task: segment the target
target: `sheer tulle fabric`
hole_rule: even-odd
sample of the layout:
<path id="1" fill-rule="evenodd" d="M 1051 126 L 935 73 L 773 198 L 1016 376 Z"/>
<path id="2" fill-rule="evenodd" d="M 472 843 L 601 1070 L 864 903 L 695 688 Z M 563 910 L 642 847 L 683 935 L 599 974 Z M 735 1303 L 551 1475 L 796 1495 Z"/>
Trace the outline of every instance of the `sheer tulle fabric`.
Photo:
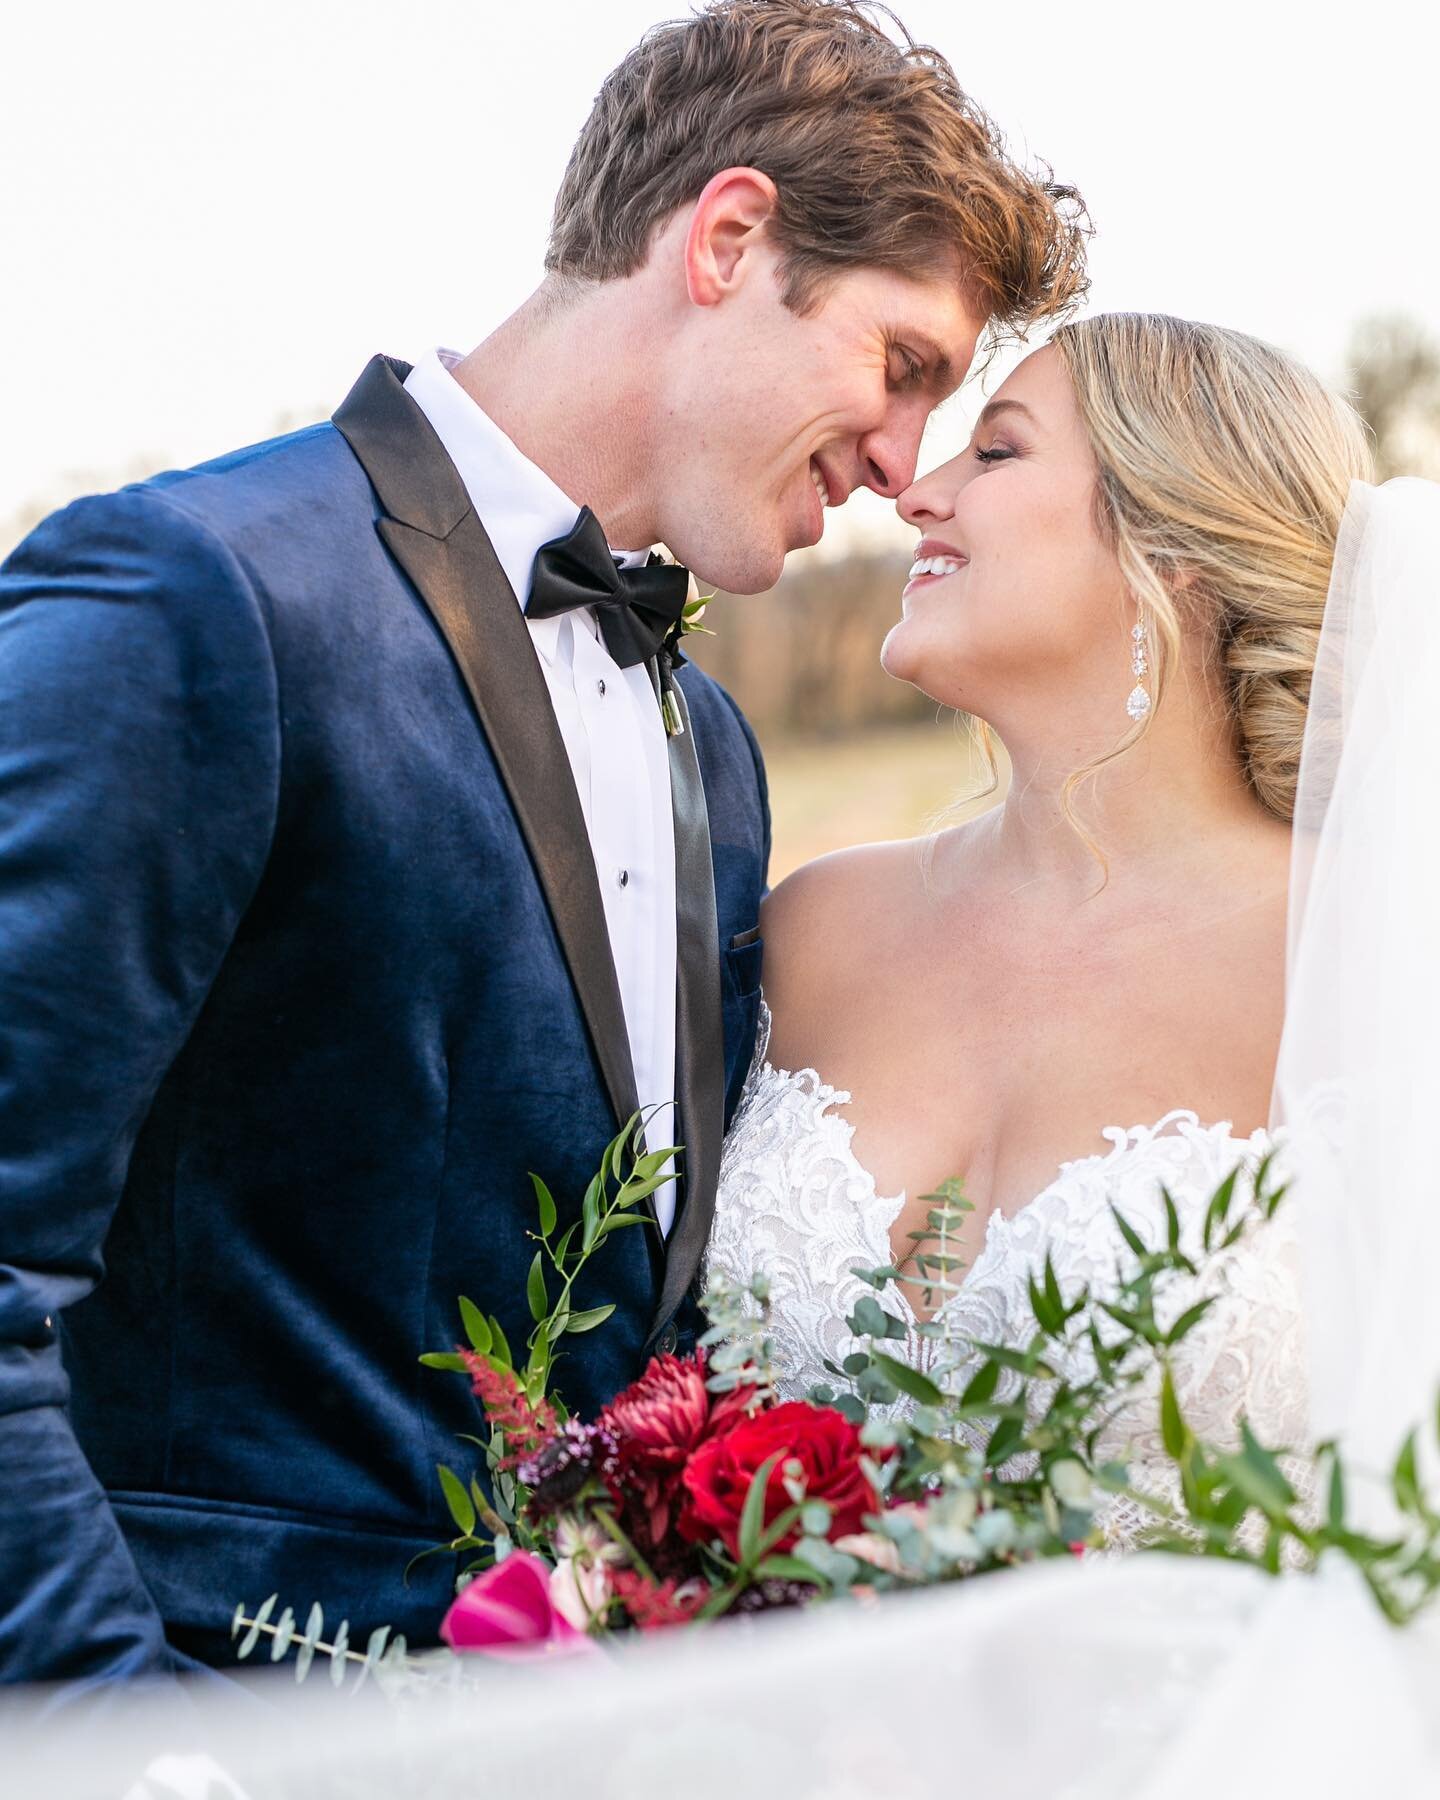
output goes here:
<path id="1" fill-rule="evenodd" d="M 1434 1622 L 1401 1634 L 1386 1625 L 1347 1567 L 1274 1581 L 1222 1564 L 1136 1557 L 1044 1568 L 938 1593 L 641 1644 L 614 1664 L 484 1671 L 478 1686 L 391 1706 L 304 1690 L 263 1724 L 216 1715 L 181 1732 L 173 1707 L 153 1719 L 136 1709 L 115 1736 L 91 1739 L 92 1761 L 57 1758 L 53 1727 L 29 1742 L 11 1734 L 18 1792 L 110 1793 L 158 1747 L 198 1742 L 254 1796 L 519 1793 L 531 1800 L 586 1796 L 785 1794 L 791 1800 L 964 1795 L 1193 1799 L 1218 1793 L 1344 1795 L 1431 1788 L 1440 1772 L 1440 1647 Z M 1434 1113 L 1440 1086 L 1440 950 L 1434 925 L 1440 802 L 1440 488 L 1402 481 L 1354 491 L 1336 564 L 1306 754 L 1297 834 L 1289 999 L 1276 1096 L 1294 1167 L 1314 1429 L 1344 1438 L 1357 1462 L 1384 1466 L 1408 1424 L 1431 1415 L 1440 1365 L 1440 1170 Z"/>

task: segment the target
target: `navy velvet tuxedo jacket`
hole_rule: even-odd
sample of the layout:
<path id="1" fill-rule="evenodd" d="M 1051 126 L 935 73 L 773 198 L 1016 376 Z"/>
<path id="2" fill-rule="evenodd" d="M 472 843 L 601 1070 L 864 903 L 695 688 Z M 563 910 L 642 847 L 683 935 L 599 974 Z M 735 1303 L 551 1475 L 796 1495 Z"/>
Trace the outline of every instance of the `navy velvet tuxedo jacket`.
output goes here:
<path id="1" fill-rule="evenodd" d="M 465 1461 L 479 1411 L 463 1377 L 421 1368 L 419 1353 L 453 1346 L 464 1292 L 524 1341 L 533 1169 L 571 1213 L 636 1096 L 597 881 L 572 776 L 522 614 L 456 473 L 392 363 L 375 358 L 333 422 L 66 509 L 41 525 L 0 569 L 0 1678 L 89 1677 L 230 1661 L 230 1612 L 267 1595 L 432 1643 L 456 1572 L 451 1558 L 408 1559 L 452 1534 L 434 1465 Z M 591 1411 L 682 1329 L 713 1206 L 722 1127 L 753 1051 L 769 829 L 762 761 L 729 697 L 690 665 L 679 674 L 690 730 L 671 742 L 679 887 L 678 1102 L 686 1154 L 675 1229 L 617 1233 L 578 1304 L 619 1303 L 605 1327 L 573 1341 L 557 1380 L 571 1407 Z"/>

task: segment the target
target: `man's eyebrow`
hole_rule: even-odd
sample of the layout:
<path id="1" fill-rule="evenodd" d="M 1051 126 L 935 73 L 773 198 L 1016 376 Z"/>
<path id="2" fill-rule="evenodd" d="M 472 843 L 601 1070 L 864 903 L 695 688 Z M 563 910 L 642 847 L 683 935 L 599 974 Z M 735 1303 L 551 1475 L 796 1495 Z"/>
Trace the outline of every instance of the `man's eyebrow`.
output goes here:
<path id="1" fill-rule="evenodd" d="M 1024 414 L 1032 423 L 1036 423 L 1035 416 L 1028 407 L 1018 400 L 998 398 L 989 402 L 982 410 L 977 419 L 977 428 L 992 422 L 999 415 L 1009 410 Z"/>

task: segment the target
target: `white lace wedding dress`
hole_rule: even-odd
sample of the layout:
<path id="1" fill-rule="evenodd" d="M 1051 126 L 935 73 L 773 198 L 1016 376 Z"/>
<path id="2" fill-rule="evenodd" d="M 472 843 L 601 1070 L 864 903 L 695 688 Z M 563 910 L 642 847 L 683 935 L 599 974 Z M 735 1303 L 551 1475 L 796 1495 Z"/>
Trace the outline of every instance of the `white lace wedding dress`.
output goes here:
<path id="1" fill-rule="evenodd" d="M 852 1096 L 825 1083 L 815 1070 L 779 1071 L 768 1061 L 769 1013 L 762 1003 L 759 1042 L 725 1149 L 706 1271 L 743 1284 L 760 1272 L 768 1278 L 777 1383 L 783 1398 L 804 1398 L 814 1385 L 835 1385 L 827 1369 L 859 1347 L 844 1322 L 857 1300 L 876 1291 L 851 1272 L 892 1262 L 891 1234 L 906 1195 L 884 1196 L 852 1152 L 853 1128 L 842 1112 Z M 1085 1282 L 1101 1297 L 1113 1293 L 1119 1269 L 1133 1263 L 1109 1209 L 1114 1204 L 1151 1247 L 1165 1243 L 1164 1187 L 1176 1203 L 1185 1251 L 1199 1256 L 1206 1207 L 1215 1189 L 1238 1164 L 1253 1170 L 1272 1147 L 1283 1173 L 1283 1146 L 1264 1131 L 1236 1139 L 1229 1123 L 1201 1124 L 1193 1111 L 1174 1109 L 1153 1125 L 1106 1128 L 1096 1134 L 1112 1148 L 1062 1164 L 1051 1184 L 1012 1215 L 991 1214 L 981 1247 L 960 1288 L 936 1315 L 947 1328 L 943 1340 L 916 1334 L 911 1286 L 890 1283 L 882 1303 L 911 1326 L 905 1358 L 924 1370 L 975 1340 L 1024 1346 L 1036 1330 L 1027 1285 L 1050 1254 L 1067 1300 Z M 1182 1344 L 1175 1370 L 1183 1411 L 1199 1436 L 1219 1446 L 1237 1442 L 1242 1412 L 1270 1446 L 1299 1446 L 1306 1438 L 1306 1401 L 1295 1226 L 1284 1204 L 1274 1218 L 1239 1245 L 1208 1260 L 1201 1290 L 1216 1302 Z M 1163 1497 L 1173 1493 L 1172 1466 L 1162 1454 L 1155 1389 L 1142 1389 L 1109 1426 L 1100 1444 L 1100 1459 L 1127 1462 L 1134 1486 Z M 1133 1502 L 1114 1501 L 1104 1520 L 1108 1540 L 1118 1547 L 1130 1542 L 1147 1517 Z M 1192 1283 L 1179 1281 L 1159 1306 L 1173 1318 L 1198 1297 Z M 1079 1379 L 1094 1370 L 1079 1350 L 1065 1372 Z"/>

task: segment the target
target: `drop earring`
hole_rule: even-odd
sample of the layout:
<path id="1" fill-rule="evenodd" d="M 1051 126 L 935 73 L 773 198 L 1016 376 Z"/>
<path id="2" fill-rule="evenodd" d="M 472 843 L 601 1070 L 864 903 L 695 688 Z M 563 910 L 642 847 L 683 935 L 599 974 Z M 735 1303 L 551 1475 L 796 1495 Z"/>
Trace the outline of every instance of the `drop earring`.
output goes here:
<path id="1" fill-rule="evenodd" d="M 1149 672 L 1148 632 L 1143 610 L 1131 630 L 1132 646 L 1131 671 L 1137 679 L 1126 701 L 1126 713 L 1136 725 L 1143 721 L 1151 710 L 1152 700 L 1144 681 Z"/>

